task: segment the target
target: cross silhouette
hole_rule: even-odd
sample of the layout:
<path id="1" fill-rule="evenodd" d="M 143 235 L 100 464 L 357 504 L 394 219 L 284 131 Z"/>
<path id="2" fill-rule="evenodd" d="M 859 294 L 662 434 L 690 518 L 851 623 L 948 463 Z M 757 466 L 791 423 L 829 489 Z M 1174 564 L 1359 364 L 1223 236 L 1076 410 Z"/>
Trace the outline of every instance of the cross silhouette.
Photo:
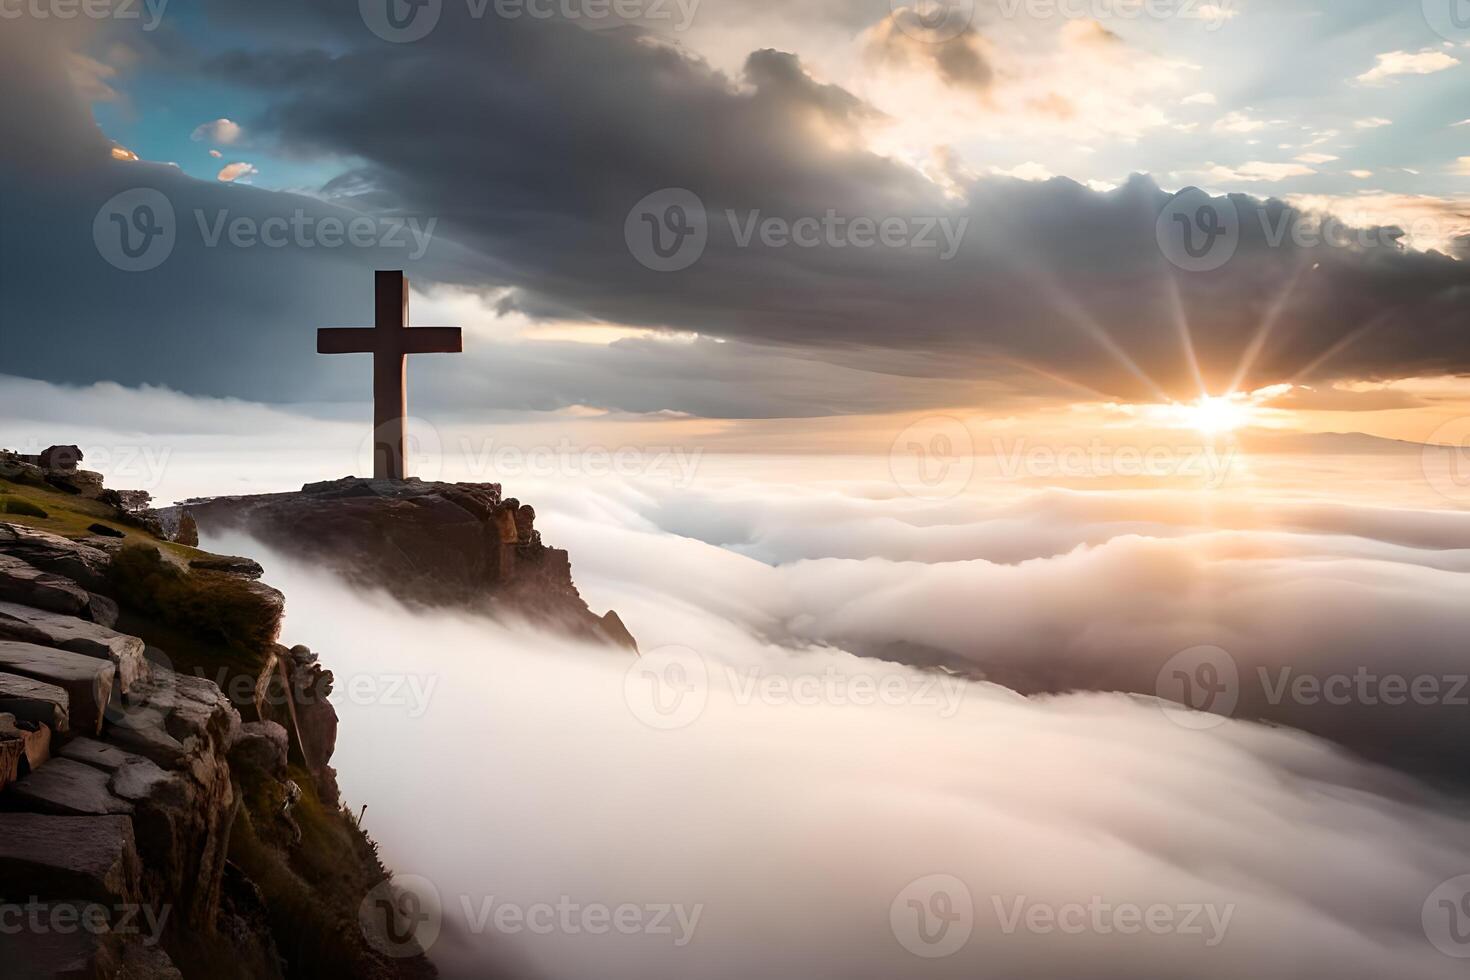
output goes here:
<path id="1" fill-rule="evenodd" d="M 374 355 L 374 479 L 403 480 L 405 476 L 406 356 L 410 354 L 440 352 L 462 352 L 462 330 L 457 327 L 408 327 L 409 281 L 401 271 L 379 271 L 375 275 L 375 326 L 371 328 L 323 328 L 318 330 L 317 352 L 321 354 L 370 353 Z"/>

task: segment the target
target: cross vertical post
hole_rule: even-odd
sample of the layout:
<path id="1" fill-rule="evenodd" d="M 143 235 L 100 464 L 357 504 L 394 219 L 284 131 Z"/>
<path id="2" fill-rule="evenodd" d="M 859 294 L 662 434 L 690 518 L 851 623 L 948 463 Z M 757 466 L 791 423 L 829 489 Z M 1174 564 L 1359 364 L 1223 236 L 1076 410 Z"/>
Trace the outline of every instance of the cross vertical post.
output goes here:
<path id="1" fill-rule="evenodd" d="M 374 357 L 373 386 L 374 400 L 373 479 L 401 480 L 406 477 L 406 356 L 413 353 L 462 352 L 462 331 L 456 327 L 409 328 L 408 308 L 409 283 L 402 271 L 380 271 L 375 273 L 375 325 L 371 328 L 326 328 L 318 330 L 317 351 L 324 354 L 371 353 Z"/>

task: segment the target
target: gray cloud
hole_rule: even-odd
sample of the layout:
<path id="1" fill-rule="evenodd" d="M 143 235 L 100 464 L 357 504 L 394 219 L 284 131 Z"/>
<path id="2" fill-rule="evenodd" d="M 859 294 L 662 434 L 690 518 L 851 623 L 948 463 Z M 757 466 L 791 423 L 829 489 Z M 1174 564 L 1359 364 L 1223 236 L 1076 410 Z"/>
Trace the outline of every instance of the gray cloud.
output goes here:
<path id="1" fill-rule="evenodd" d="M 245 126 L 285 152 L 365 161 L 324 189 L 333 201 L 378 213 L 439 219 L 434 248 L 417 264 L 398 253 L 199 249 L 192 235 L 159 271 L 128 276 L 100 263 L 87 235 L 95 209 L 114 192 L 142 183 L 164 190 L 182 214 L 200 208 L 266 215 L 297 207 L 326 214 L 329 204 L 254 189 L 205 187 L 170 170 L 101 160 L 102 138 L 74 101 L 48 126 L 19 99 L 7 99 L 6 135 L 49 132 L 40 157 L 6 158 L 4 322 L 35 324 L 7 344 L 6 371 L 65 380 L 163 381 L 183 390 L 284 399 L 303 389 L 334 390 L 353 368 L 310 357 L 310 329 L 367 316 L 366 269 L 407 265 L 419 280 L 513 290 L 505 305 L 540 316 L 688 330 L 784 350 L 808 364 L 822 397 L 780 398 L 762 413 L 747 404 L 666 392 L 660 398 L 611 383 L 617 353 L 584 368 L 562 361 L 572 387 L 601 389 L 606 406 L 770 415 L 940 404 L 916 384 L 873 398 L 871 387 L 844 386 L 842 368 L 885 373 L 896 359 L 905 377 L 948 379 L 1026 363 L 1115 397 L 1151 397 L 1191 393 L 1185 328 L 1211 388 L 1226 387 L 1264 322 L 1278 323 L 1245 377 L 1248 384 L 1347 376 L 1379 378 L 1467 369 L 1460 314 L 1470 281 L 1465 264 L 1382 245 L 1360 249 L 1269 247 L 1270 229 L 1295 215 L 1282 204 L 1234 196 L 1244 229 L 1236 257 L 1218 272 L 1187 274 L 1168 265 L 1155 243 L 1156 217 L 1170 197 L 1146 176 L 1104 195 L 1068 181 L 975 180 L 954 200 L 906 165 L 866 151 L 860 135 L 872 111 L 846 91 L 812 80 L 789 53 L 756 51 L 738 81 L 634 30 L 590 32 L 558 22 L 462 21 L 461 5 L 447 4 L 440 28 L 418 44 L 385 45 L 368 34 L 352 11 L 307 4 L 261 8 L 249 20 L 277 41 L 200 60 L 181 52 L 182 39 L 153 43 L 155 65 L 260 89 L 269 106 Z M 967 220 L 960 252 L 946 263 L 932 249 L 740 247 L 725 212 L 743 221 L 755 210 L 764 216 Z M 631 205 L 664 186 L 692 189 L 710 212 L 710 242 L 701 261 L 681 273 L 655 274 L 632 259 L 622 232 Z M 18 91 L 68 91 L 53 61 L 9 74 Z M 331 39 L 330 51 L 281 41 L 294 25 Z M 44 175 L 62 157 L 75 166 L 63 191 Z M 496 365 L 468 358 L 482 374 Z"/>

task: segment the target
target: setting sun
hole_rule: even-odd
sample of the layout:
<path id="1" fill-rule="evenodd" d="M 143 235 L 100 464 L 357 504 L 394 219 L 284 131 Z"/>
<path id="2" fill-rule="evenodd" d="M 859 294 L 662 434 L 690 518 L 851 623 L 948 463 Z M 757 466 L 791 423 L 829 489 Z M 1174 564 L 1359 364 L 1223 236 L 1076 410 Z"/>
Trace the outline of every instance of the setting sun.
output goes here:
<path id="1" fill-rule="evenodd" d="M 1175 404 L 1172 408 L 1172 413 L 1178 421 L 1206 434 L 1214 434 L 1230 432 L 1252 423 L 1254 419 L 1254 407 L 1247 394 L 1237 393 L 1225 396 L 1215 396 L 1203 395 L 1194 403 Z"/>

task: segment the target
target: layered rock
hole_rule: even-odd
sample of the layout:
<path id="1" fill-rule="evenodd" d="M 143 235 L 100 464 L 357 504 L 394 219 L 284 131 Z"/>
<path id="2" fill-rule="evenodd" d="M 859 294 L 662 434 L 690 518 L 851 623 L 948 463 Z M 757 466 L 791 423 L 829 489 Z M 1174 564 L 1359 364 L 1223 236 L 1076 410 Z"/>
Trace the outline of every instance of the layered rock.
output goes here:
<path id="1" fill-rule="evenodd" d="M 67 538 L 21 523 L 0 523 L 0 899 L 78 923 L 97 917 L 100 928 L 0 930 L 0 977 L 83 977 L 169 980 L 179 977 L 432 977 L 424 959 L 388 960 L 351 933 L 332 933 L 340 922 L 353 921 L 364 892 L 385 873 L 372 845 L 338 804 L 332 759 L 337 717 L 327 701 L 333 678 L 305 648 L 288 649 L 276 642 L 285 597 L 259 580 L 260 567 L 248 559 L 208 555 L 164 540 L 139 516 L 145 536 Z M 103 489 L 84 505 L 57 504 L 60 479 L 86 485 L 85 471 L 59 469 L 68 454 L 57 452 L 35 463 L 0 454 L 0 477 L 33 489 L 37 472 L 52 489 L 47 511 L 95 515 L 99 499 L 124 497 Z M 114 929 L 125 906 L 161 913 L 151 934 Z M 204 672 L 201 663 L 249 682 L 239 709 Z M 248 843 L 237 859 L 261 874 L 261 888 L 229 859 L 241 826 Z M 199 673 L 174 671 L 159 641 Z M 332 869 L 307 882 L 299 869 Z M 303 768 L 315 786 L 297 786 Z M 307 839 L 316 853 L 297 858 Z M 310 804 L 309 821 L 292 809 Z M 298 928 L 319 939 L 300 942 Z M 73 519 L 50 526 L 86 526 Z"/>
<path id="2" fill-rule="evenodd" d="M 637 645 L 615 613 L 598 616 L 588 608 L 573 583 L 567 552 L 546 546 L 534 526 L 534 510 L 512 498 L 502 499 L 501 485 L 349 479 L 305 485 L 300 492 L 217 498 L 184 502 L 203 532 L 242 531 L 273 548 L 330 569 L 357 586 L 384 590 L 407 603 L 432 607 L 458 607 L 487 613 L 512 615 L 579 636 L 632 649 Z M 179 513 L 164 511 L 165 521 Z"/>

